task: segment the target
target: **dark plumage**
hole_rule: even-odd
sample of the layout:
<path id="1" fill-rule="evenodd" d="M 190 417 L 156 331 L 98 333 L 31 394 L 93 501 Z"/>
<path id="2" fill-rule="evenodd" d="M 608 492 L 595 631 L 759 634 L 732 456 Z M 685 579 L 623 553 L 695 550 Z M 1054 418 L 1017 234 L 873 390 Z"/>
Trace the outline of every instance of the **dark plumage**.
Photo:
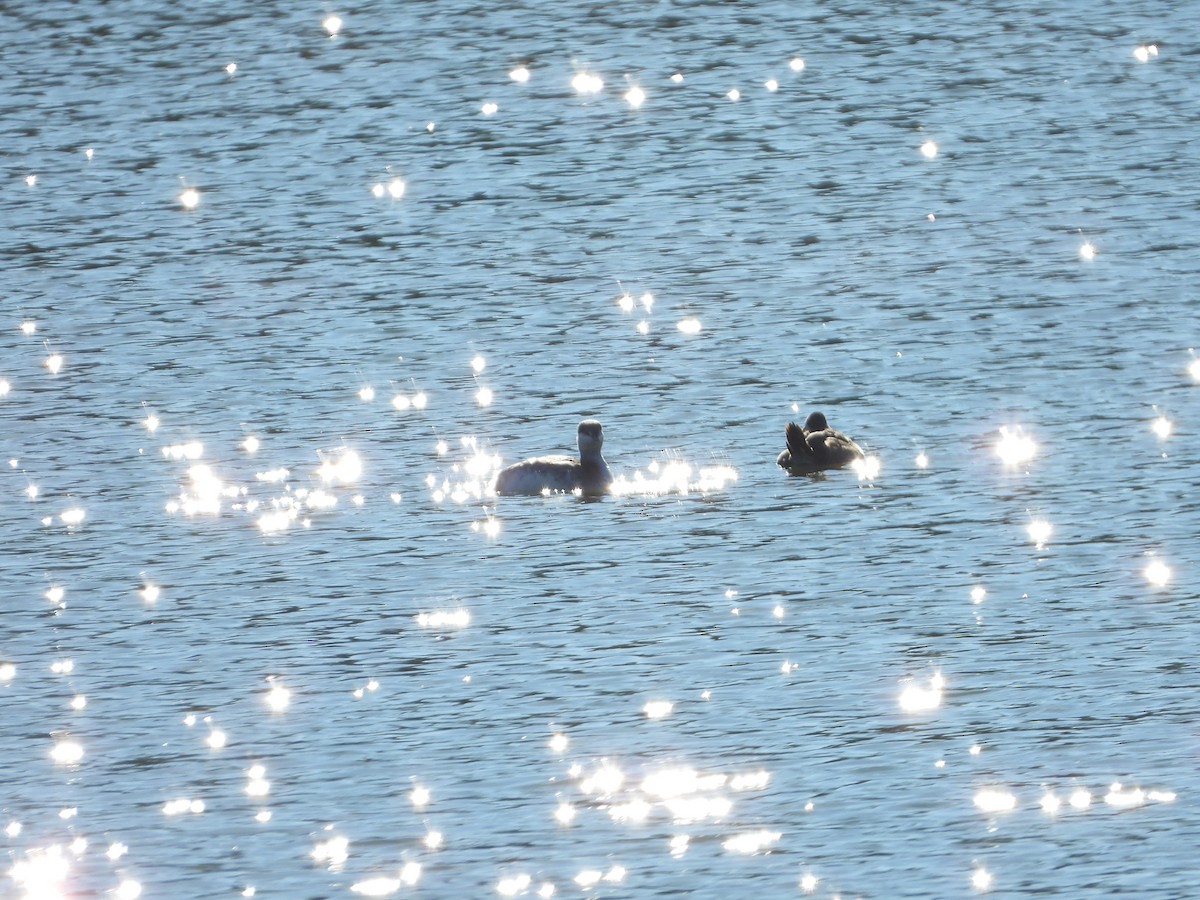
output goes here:
<path id="1" fill-rule="evenodd" d="M 828 469 L 843 468 L 864 457 L 862 449 L 846 435 L 829 427 L 824 414 L 814 411 L 807 418 L 803 427 L 793 422 L 788 424 L 786 430 L 787 448 L 778 455 L 777 464 L 793 475 L 805 475 Z"/>

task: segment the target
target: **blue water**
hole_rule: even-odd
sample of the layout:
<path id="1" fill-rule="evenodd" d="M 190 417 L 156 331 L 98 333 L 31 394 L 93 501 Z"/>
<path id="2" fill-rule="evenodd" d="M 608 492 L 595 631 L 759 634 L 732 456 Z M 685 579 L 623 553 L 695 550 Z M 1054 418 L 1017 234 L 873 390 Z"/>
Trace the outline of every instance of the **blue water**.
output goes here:
<path id="1" fill-rule="evenodd" d="M 0 897 L 727 897 L 1200 896 L 1200 683 L 1194 661 L 1200 637 L 1198 284 L 1200 217 L 1194 174 L 1200 19 L 1189 4 L 921 5 L 635 2 L 539 4 L 171 5 L 135 0 L 121 5 L 48 2 L 8 10 L 0 77 L 0 260 L 0 842 Z M 488 486 L 498 463 L 571 449 L 579 419 L 604 421 L 606 458 L 623 483 L 611 498 L 495 498 Z M 864 445 L 880 469 L 792 479 L 774 464 L 786 423 L 816 408 Z M 1007 464 L 996 449 L 1005 432 L 1034 440 L 1032 456 Z M 596 94 L 571 86 L 581 71 L 604 79 Z"/>

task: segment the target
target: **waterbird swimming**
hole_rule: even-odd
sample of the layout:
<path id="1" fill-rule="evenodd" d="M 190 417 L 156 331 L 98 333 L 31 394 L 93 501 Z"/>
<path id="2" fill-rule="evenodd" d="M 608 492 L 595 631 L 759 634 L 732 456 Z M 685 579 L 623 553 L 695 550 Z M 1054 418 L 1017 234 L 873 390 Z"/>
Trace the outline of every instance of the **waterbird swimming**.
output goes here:
<path id="1" fill-rule="evenodd" d="M 498 473 L 495 484 L 497 495 L 534 495 L 546 492 L 569 492 L 580 491 L 587 496 L 607 493 L 613 481 L 611 473 L 602 455 L 603 432 L 601 423 L 593 418 L 580 422 L 577 431 L 579 458 L 557 455 L 530 458 L 505 468 Z"/>
<path id="2" fill-rule="evenodd" d="M 807 418 L 803 427 L 793 422 L 789 422 L 786 429 L 787 448 L 778 455 L 777 464 L 793 475 L 811 474 L 826 469 L 843 468 L 864 457 L 864 453 L 857 443 L 841 432 L 830 428 L 823 413 L 814 411 Z"/>

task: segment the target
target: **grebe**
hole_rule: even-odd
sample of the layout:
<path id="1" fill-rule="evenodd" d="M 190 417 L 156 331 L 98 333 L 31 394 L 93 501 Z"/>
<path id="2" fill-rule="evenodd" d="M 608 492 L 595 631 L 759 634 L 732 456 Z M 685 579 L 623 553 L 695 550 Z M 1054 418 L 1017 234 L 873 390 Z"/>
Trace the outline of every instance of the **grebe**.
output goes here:
<path id="1" fill-rule="evenodd" d="M 777 464 L 794 475 L 810 474 L 827 469 L 843 468 L 864 457 L 862 449 L 846 435 L 829 427 L 825 416 L 819 412 L 814 412 L 807 417 L 803 427 L 793 422 L 788 424 L 786 430 L 787 448 L 778 455 Z"/>
<path id="2" fill-rule="evenodd" d="M 580 459 L 566 456 L 546 456 L 531 458 L 505 468 L 498 474 L 495 484 L 496 494 L 520 494 L 533 495 L 545 492 L 571 492 L 579 490 L 586 495 L 606 494 L 614 480 L 601 452 L 604 437 L 600 421 L 589 419 L 579 423 L 577 434 Z"/>

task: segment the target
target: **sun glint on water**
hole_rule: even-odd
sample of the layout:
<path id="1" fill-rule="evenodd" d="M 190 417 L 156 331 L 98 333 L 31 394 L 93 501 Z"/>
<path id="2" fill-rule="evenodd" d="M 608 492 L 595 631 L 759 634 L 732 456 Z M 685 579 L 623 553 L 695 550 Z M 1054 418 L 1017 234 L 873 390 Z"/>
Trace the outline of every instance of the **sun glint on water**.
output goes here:
<path id="1" fill-rule="evenodd" d="M 1000 432 L 1001 436 L 995 447 L 996 453 L 1006 466 L 1015 466 L 1028 462 L 1033 459 L 1037 451 L 1037 444 L 1019 427 L 1010 431 L 1009 427 L 1001 427 Z"/>

